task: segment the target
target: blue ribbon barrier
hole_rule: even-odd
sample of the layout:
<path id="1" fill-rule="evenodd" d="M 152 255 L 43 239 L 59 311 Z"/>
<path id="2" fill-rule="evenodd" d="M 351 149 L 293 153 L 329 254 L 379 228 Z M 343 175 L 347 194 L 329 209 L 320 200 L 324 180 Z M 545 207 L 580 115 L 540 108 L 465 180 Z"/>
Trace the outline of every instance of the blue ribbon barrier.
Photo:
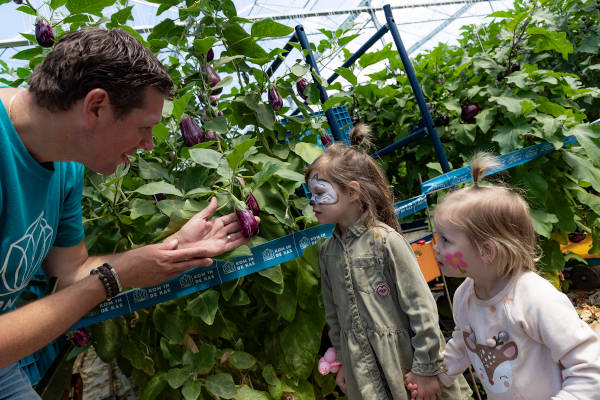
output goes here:
<path id="1" fill-rule="evenodd" d="M 550 153 L 555 150 L 554 146 L 549 142 L 545 142 L 536 145 L 521 149 L 496 157 L 494 158 L 499 162 L 500 167 L 489 172 L 486 176 L 520 165 Z M 439 176 L 425 182 L 421 185 L 421 189 L 422 193 L 426 194 L 458 185 L 472 180 L 471 166 L 466 166 Z M 564 139 L 563 147 L 564 146 L 578 142 L 574 136 L 570 136 Z"/>
<path id="2" fill-rule="evenodd" d="M 71 329 L 77 329 L 133 312 L 140 309 L 147 308 L 166 301 L 182 297 L 280 264 L 301 257 L 307 247 L 312 245 L 322 238 L 327 238 L 332 235 L 334 224 L 327 224 L 313 227 L 281 237 L 258 246 L 251 248 L 252 256 L 242 256 L 229 261 L 215 261 L 211 267 L 196 268 L 185 272 L 161 284 L 152 287 L 132 289 L 122 293 L 115 297 L 110 301 L 105 301 L 75 324 Z M 425 195 L 421 195 L 414 198 L 396 203 L 395 209 L 399 219 L 405 217 L 425 208 L 427 204 Z"/>

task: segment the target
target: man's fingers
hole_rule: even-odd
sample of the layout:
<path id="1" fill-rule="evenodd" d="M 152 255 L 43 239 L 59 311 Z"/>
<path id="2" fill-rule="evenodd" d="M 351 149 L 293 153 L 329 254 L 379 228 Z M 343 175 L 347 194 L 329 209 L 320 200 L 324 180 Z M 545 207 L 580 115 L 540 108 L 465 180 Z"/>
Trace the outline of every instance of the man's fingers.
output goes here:
<path id="1" fill-rule="evenodd" d="M 202 218 L 207 219 L 211 217 L 215 212 L 217 207 L 217 202 L 216 197 L 212 197 L 208 205 L 203 210 L 198 213 Z"/>

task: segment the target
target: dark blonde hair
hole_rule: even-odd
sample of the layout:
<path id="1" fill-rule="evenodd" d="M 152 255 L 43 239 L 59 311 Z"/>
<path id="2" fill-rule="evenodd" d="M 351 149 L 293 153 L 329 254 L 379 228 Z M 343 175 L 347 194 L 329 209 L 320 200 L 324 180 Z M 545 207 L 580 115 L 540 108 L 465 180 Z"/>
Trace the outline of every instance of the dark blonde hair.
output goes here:
<path id="1" fill-rule="evenodd" d="M 472 173 L 474 181 L 474 185 L 449 193 L 437 207 L 435 211 L 434 220 L 436 224 L 444 222 L 450 224 L 464 233 L 469 239 L 474 247 L 480 249 L 481 244 L 485 241 L 490 241 L 496 246 L 499 263 L 504 266 L 503 275 L 514 275 L 524 270 L 536 271 L 535 263 L 540 259 L 539 249 L 536 243 L 536 237 L 532 222 L 528 205 L 521 195 L 507 187 L 499 185 L 484 186 L 480 185 L 480 181 L 483 176 L 498 165 L 490 156 L 483 154 L 478 154 L 472 162 Z"/>
<path id="2" fill-rule="evenodd" d="M 365 124 L 357 124 L 350 133 L 351 146 L 338 142 L 333 144 L 306 169 L 305 177 L 307 181 L 314 171 L 320 171 L 325 172 L 332 182 L 336 184 L 346 193 L 349 188 L 349 182 L 354 181 L 358 182 L 360 186 L 359 198 L 363 211 L 367 214 L 365 222 L 366 226 L 370 227 L 374 226 L 376 220 L 382 221 L 400 233 L 401 229 L 395 213 L 394 204 L 394 196 L 388 181 L 383 172 L 366 150 L 370 144 L 370 138 L 371 134 L 370 127 Z"/>

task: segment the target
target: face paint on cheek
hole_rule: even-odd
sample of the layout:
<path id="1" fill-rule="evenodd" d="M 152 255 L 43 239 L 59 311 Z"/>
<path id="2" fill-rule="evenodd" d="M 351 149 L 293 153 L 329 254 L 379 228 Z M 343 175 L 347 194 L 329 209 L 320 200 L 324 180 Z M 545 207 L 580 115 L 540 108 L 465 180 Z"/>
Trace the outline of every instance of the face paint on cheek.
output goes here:
<path id="1" fill-rule="evenodd" d="M 468 266 L 466 262 L 462 259 L 463 257 L 462 252 L 458 251 L 454 253 L 448 253 L 444 254 L 444 257 L 446 261 L 446 263 L 456 270 L 460 271 L 462 273 L 466 273 L 466 268 L 468 268 Z"/>
<path id="2" fill-rule="evenodd" d="M 331 183 L 329 181 L 319 178 L 317 173 L 313 177 L 309 178 L 307 182 L 308 188 L 311 193 L 311 204 L 317 203 L 318 204 L 333 204 L 337 203 L 338 199 L 337 194 Z"/>

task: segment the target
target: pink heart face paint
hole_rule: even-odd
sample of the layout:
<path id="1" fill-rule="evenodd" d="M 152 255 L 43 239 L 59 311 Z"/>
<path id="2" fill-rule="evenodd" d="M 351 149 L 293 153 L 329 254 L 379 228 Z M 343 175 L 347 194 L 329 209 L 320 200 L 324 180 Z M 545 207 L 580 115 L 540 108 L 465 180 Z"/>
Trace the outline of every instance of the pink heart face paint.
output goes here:
<path id="1" fill-rule="evenodd" d="M 454 269 L 459 271 L 465 273 L 468 267 L 467 263 L 463 259 L 463 254 L 459 251 L 453 253 L 449 252 L 444 254 L 445 261 L 449 265 Z"/>

